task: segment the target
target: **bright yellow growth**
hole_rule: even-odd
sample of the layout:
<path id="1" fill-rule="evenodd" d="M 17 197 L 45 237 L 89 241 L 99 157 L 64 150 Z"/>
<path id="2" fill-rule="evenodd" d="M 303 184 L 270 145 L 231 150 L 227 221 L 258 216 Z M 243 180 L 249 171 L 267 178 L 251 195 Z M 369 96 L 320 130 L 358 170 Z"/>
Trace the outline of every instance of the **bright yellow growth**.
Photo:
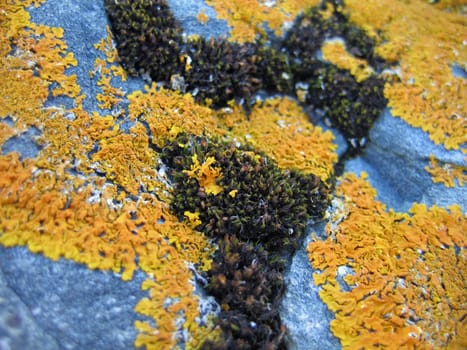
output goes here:
<path id="1" fill-rule="evenodd" d="M 218 18 L 226 20 L 231 27 L 231 40 L 239 42 L 253 42 L 258 34 L 264 35 L 266 26 L 274 31 L 276 35 L 282 35 L 284 25 L 292 23 L 297 15 L 306 8 L 318 4 L 319 0 L 287 0 L 277 1 L 255 0 L 206 0 L 207 4 L 213 7 L 217 14 Z"/>
<path id="2" fill-rule="evenodd" d="M 402 118 L 412 125 L 426 131 L 434 142 L 443 144 L 447 149 L 457 149 L 467 141 L 466 125 L 467 105 L 467 79 L 452 76 L 451 67 L 455 64 L 467 69 L 467 50 L 465 32 L 467 21 L 465 16 L 440 10 L 426 1 L 418 0 L 403 1 L 385 0 L 371 0 L 367 1 L 349 0 L 345 2 L 352 21 L 366 28 L 372 33 L 381 32 L 380 45 L 376 51 L 387 60 L 399 62 L 401 81 L 387 84 L 385 88 L 385 94 L 394 115 Z"/>
<path id="3" fill-rule="evenodd" d="M 358 82 L 360 82 L 368 78 L 373 73 L 373 70 L 364 59 L 359 59 L 355 57 L 348 53 L 343 42 L 335 40 L 325 42 L 321 49 L 322 50 L 323 58 L 328 61 L 335 65 L 339 68 L 347 70 L 353 75 Z"/>
<path id="4" fill-rule="evenodd" d="M 447 187 L 456 187 L 456 179 L 457 181 L 457 185 L 463 187 L 465 182 L 467 182 L 467 167 L 448 163 L 441 165 L 439 163 L 433 155 L 431 155 L 429 165 L 425 167 L 426 171 L 431 174 L 434 183 L 443 183 Z"/>
<path id="5" fill-rule="evenodd" d="M 1 0 L 0 5 L 0 77 L 0 119 L 10 117 L 15 123 L 15 130 L 18 134 L 33 125 L 41 129 L 42 127 L 40 120 L 44 112 L 40 109 L 49 94 L 49 86 L 56 85 L 51 91 L 53 96 L 64 95 L 71 97 L 76 97 L 80 89 L 76 82 L 76 76 L 69 76 L 64 73 L 66 68 L 77 63 L 72 54 L 66 52 L 67 45 L 62 41 L 63 29 L 29 23 L 30 15 L 23 7 L 33 4 L 38 5 L 43 1 L 22 1 L 19 5 L 18 2 Z"/>
<path id="6" fill-rule="evenodd" d="M 100 75 L 100 79 L 96 84 L 102 89 L 102 93 L 99 93 L 95 96 L 99 103 L 98 106 L 102 109 L 114 109 L 122 100 L 124 93 L 121 88 L 114 87 L 111 83 L 113 77 L 119 77 L 122 81 L 126 81 L 126 73 L 121 66 L 116 64 L 118 60 L 118 53 L 112 42 L 112 35 L 109 27 L 107 27 L 107 37 L 100 40 L 101 41 L 93 46 L 105 54 L 106 59 L 100 58 L 96 58 L 94 67 L 94 71 L 90 72 L 90 77 L 93 78 Z"/>
<path id="7" fill-rule="evenodd" d="M 222 179 L 221 169 L 216 167 L 211 167 L 216 161 L 214 157 L 208 157 L 201 165 L 195 153 L 192 157 L 193 163 L 190 170 L 183 170 L 188 176 L 197 180 L 200 187 L 203 188 L 206 194 L 211 194 L 216 195 L 224 189 L 215 182 Z"/>
<path id="8" fill-rule="evenodd" d="M 75 76 L 67 76 L 65 68 L 78 64 L 62 39 L 63 29 L 29 23 L 29 15 L 23 7 L 31 5 L 30 1 L 0 1 L 0 119 L 11 118 L 13 125 L 0 122 L 0 146 L 11 137 L 33 126 L 41 133 L 35 140 L 42 146 L 37 158 L 21 160 L 16 152 L 0 156 L 0 243 L 4 246 L 27 246 L 30 251 L 42 254 L 54 260 L 64 257 L 87 265 L 90 269 L 110 270 L 121 275 L 122 279 L 129 280 L 137 269 L 143 270 L 149 277 L 142 287 L 149 291 L 149 296 L 138 304 L 137 311 L 151 318 L 156 328 L 140 321 L 135 326 L 141 331 L 135 342 L 149 349 L 176 349 L 175 333 L 183 330 L 186 334 L 186 348 L 197 348 L 204 339 L 217 336 L 209 327 L 199 326 L 196 321 L 199 316 L 198 302 L 193 293 L 192 274 L 188 266 L 196 264 L 201 269 L 209 269 L 212 249 L 205 236 L 178 221 L 168 210 L 168 199 L 170 192 L 163 173 L 158 172 L 158 156 L 151 146 L 145 126 L 136 118 L 152 114 L 145 119 L 150 128 L 156 129 L 165 116 L 167 125 L 172 121 L 179 120 L 180 126 L 189 131 L 201 131 L 206 123 L 195 121 L 198 115 L 210 116 L 210 110 L 198 107 L 188 97 L 162 92 L 146 97 L 143 92 L 134 93 L 131 107 L 134 112 L 143 99 L 146 109 L 125 118 L 120 103 L 124 93 L 111 85 L 111 78 L 118 76 L 124 80 L 121 68 L 113 65 L 116 55 L 109 34 L 95 46 L 105 54 L 105 59 L 97 59 L 93 76 L 100 76 L 95 85 L 102 87 L 102 93 L 97 95 L 101 108 L 113 108 L 113 114 L 105 116 L 83 110 L 82 103 L 85 96 L 79 95 L 80 89 Z M 51 105 L 44 108 L 44 103 L 49 96 L 67 95 L 75 102 L 72 108 Z M 128 124 L 125 130 L 119 129 L 120 118 Z M 158 134 L 161 141 L 164 135 L 161 129 Z"/>
<path id="9" fill-rule="evenodd" d="M 461 349 L 467 346 L 467 321 L 464 316 L 467 299 L 464 282 L 467 278 L 466 234 L 467 230 L 466 218 L 458 206 L 452 206 L 447 210 L 436 207 L 429 208 L 421 204 L 414 204 L 408 213 L 388 212 L 383 204 L 375 199 L 376 192 L 365 179 L 365 175 L 360 178 L 348 173 L 341 180 L 337 190 L 337 195 L 341 202 L 339 210 L 333 215 L 326 229 L 329 238 L 323 241 L 315 239 L 308 247 L 309 257 L 313 267 L 322 271 L 314 274 L 314 283 L 321 286 L 320 296 L 334 314 L 336 319 L 331 322 L 331 330 L 340 340 L 344 349 L 380 348 L 391 349 L 437 349 L 442 348 Z M 337 277 L 339 273 L 348 289 L 342 289 Z M 343 275 L 344 267 L 350 267 L 352 272 Z"/>
<path id="10" fill-rule="evenodd" d="M 199 12 L 197 16 L 197 20 L 198 22 L 204 24 L 205 26 L 209 20 L 209 18 L 204 11 L 200 11 L 202 12 Z"/>
<path id="11" fill-rule="evenodd" d="M 243 143 L 247 142 L 267 154 L 282 168 L 295 168 L 305 172 L 315 174 L 325 181 L 333 172 L 333 165 L 337 162 L 336 145 L 332 142 L 334 138 L 333 134 L 329 131 L 324 132 L 321 128 L 313 125 L 298 104 L 289 98 L 273 98 L 256 104 L 247 119 L 241 107 L 235 106 L 231 109 L 220 111 L 219 117 L 222 124 L 229 132 L 229 136 Z"/>
<path id="12" fill-rule="evenodd" d="M 146 91 L 136 91 L 127 96 L 130 102 L 129 109 L 129 118 L 132 120 L 137 119 L 146 121 L 149 125 L 152 136 L 152 143 L 162 148 L 169 133 L 174 139 L 178 133 L 183 131 L 199 135 L 206 134 L 219 134 L 224 132 L 217 127 L 217 120 L 212 109 L 200 105 L 195 102 L 190 94 L 182 94 L 176 91 L 172 91 L 158 87 L 154 82 L 151 87 L 146 86 Z"/>

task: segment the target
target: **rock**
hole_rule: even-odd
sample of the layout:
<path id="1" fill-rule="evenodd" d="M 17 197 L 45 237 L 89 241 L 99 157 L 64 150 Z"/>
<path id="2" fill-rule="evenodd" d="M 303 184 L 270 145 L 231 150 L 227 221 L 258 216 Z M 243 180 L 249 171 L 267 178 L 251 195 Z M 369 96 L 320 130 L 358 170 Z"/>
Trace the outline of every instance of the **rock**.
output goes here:
<path id="1" fill-rule="evenodd" d="M 31 253 L 23 247 L 8 248 L 0 247 L 0 294 L 1 298 L 0 309 L 0 338 L 13 349 L 131 349 L 137 332 L 133 325 L 136 319 L 141 319 L 133 310 L 137 302 L 147 294 L 139 289 L 145 275 L 138 272 L 131 282 L 123 282 L 120 277 L 109 272 L 93 271 L 82 265 L 63 259 L 55 262 L 40 255 Z"/>

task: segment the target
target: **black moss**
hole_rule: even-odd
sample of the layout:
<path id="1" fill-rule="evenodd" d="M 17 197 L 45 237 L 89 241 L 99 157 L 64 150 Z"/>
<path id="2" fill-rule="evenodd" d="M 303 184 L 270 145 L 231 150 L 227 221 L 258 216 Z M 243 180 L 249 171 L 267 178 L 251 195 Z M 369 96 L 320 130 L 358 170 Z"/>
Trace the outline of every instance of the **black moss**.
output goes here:
<path id="1" fill-rule="evenodd" d="M 258 48 L 256 44 L 250 43 L 241 45 L 229 42 L 225 39 L 218 39 L 212 38 L 208 40 L 200 37 L 192 40 L 186 45 L 187 53 L 191 59 L 191 67 L 185 71 L 184 76 L 189 89 L 198 101 L 203 102 L 210 99 L 214 107 L 220 107 L 224 106 L 231 100 L 236 99 L 249 107 L 251 98 L 262 86 L 261 72 L 257 62 L 259 58 L 257 55 Z"/>
<path id="2" fill-rule="evenodd" d="M 222 308 L 217 323 L 222 331 L 222 338 L 217 342 L 205 342 L 203 349 L 285 349 L 284 336 L 286 330 L 280 319 L 279 306 L 285 290 L 283 274 L 286 259 L 294 251 L 304 234 L 306 222 L 311 219 L 321 219 L 328 204 L 328 188 L 317 177 L 293 171 L 281 170 L 266 156 L 250 147 L 205 137 L 182 134 L 162 149 L 161 160 L 169 166 L 169 173 L 175 185 L 172 208 L 182 221 L 186 211 L 199 213 L 200 225 L 196 228 L 218 241 L 219 248 L 215 255 L 211 270 L 207 273 L 208 285 L 206 291 L 214 296 Z M 221 169 L 222 175 L 216 183 L 224 189 L 216 195 L 207 193 L 199 184 L 197 179 L 191 177 L 185 172 L 192 169 L 194 155 L 201 165 L 210 156 L 216 160 L 212 166 Z"/>
<path id="3" fill-rule="evenodd" d="M 340 130 L 349 141 L 352 148 L 359 148 L 364 146 L 366 138 L 371 127 L 378 117 L 385 106 L 387 102 L 384 96 L 383 91 L 385 82 L 375 76 L 371 76 L 362 82 L 357 82 L 353 76 L 346 70 L 339 69 L 327 63 L 317 63 L 312 75 L 306 81 L 308 84 L 308 93 L 306 96 L 306 104 L 322 109 L 332 125 Z"/>
<path id="4" fill-rule="evenodd" d="M 383 93 L 385 81 L 374 75 L 359 83 L 348 71 L 340 69 L 329 63 L 323 62 L 318 58 L 318 51 L 326 39 L 340 37 L 344 39 L 349 52 L 357 57 L 366 59 L 370 64 L 376 64 L 376 69 L 381 68 L 383 60 L 374 54 L 375 42 L 361 29 L 350 23 L 347 17 L 339 9 L 343 4 L 339 1 L 332 1 L 333 9 L 332 15 L 328 18 L 324 19 L 318 7 L 311 8 L 298 18 L 293 26 L 288 32 L 281 48 L 289 53 L 291 69 L 295 84 L 301 84 L 306 88 L 307 92 L 304 104 L 314 109 L 318 108 L 324 111 L 326 116 L 332 125 L 342 132 L 348 141 L 352 151 L 360 148 L 364 145 L 370 129 L 387 103 Z"/>
<path id="5" fill-rule="evenodd" d="M 352 24 L 343 11 L 343 1 L 323 1 L 321 6 L 310 8 L 298 17 L 291 29 L 279 40 L 260 38 L 254 43 L 239 44 L 216 38 L 197 38 L 184 42 L 181 29 L 164 0 L 154 0 L 120 1 L 106 0 L 106 8 L 116 40 L 120 58 L 125 68 L 132 74 L 149 74 L 153 80 L 165 82 L 170 87 L 172 77 L 178 77 L 177 88 L 186 89 L 201 103 L 207 103 L 216 108 L 225 106 L 234 99 L 249 111 L 254 95 L 263 90 L 273 93 L 296 95 L 295 86 L 308 87 L 306 98 L 300 100 L 309 108 L 323 109 L 331 124 L 345 135 L 353 151 L 362 147 L 372 125 L 387 102 L 383 95 L 384 81 L 375 75 L 362 82 L 358 82 L 348 73 L 318 59 L 319 50 L 325 40 L 334 37 L 343 38 L 350 53 L 369 62 L 378 71 L 384 67 L 384 61 L 374 53 L 375 41 L 360 28 Z M 321 10 L 327 6 L 332 6 L 331 16 L 323 18 Z"/>
<path id="6" fill-rule="evenodd" d="M 185 211 L 199 212 L 202 223 L 198 229 L 209 235 L 222 238 L 226 234 L 232 234 L 243 240 L 263 245 L 269 251 L 276 251 L 288 248 L 293 249 L 304 232 L 306 222 L 310 219 L 321 218 L 327 199 L 327 189 L 317 176 L 303 174 L 297 171 L 280 169 L 265 155 L 245 146 L 238 147 L 233 143 L 210 140 L 204 137 L 183 135 L 162 149 L 162 158 L 171 168 L 171 175 L 176 184 L 174 201 L 171 208 L 182 218 Z M 183 170 L 189 170 L 192 164 L 192 157 L 195 153 L 201 164 L 210 156 L 216 159 L 216 166 L 221 168 L 223 178 L 216 183 L 224 189 L 217 195 L 207 194 L 199 185 L 197 180 L 188 176 Z"/>
<path id="7" fill-rule="evenodd" d="M 143 74 L 149 74 L 154 81 L 170 81 L 171 76 L 182 72 L 181 48 L 182 44 L 182 31 L 165 0 L 105 0 L 105 6 L 117 47 L 120 60 L 124 68 L 132 75 Z"/>
<path id="8" fill-rule="evenodd" d="M 271 262 L 267 252 L 261 248 L 256 247 L 251 244 L 240 241 L 234 236 L 227 236 L 219 242 L 219 249 L 215 257 L 209 275 L 210 282 L 206 290 L 217 299 L 222 308 L 218 322 L 223 334 L 222 340 L 216 343 L 212 342 L 205 342 L 202 349 L 285 349 L 284 337 L 285 333 L 285 328 L 281 323 L 279 312 L 280 303 L 285 289 L 282 272 L 283 264 L 279 262 Z"/>

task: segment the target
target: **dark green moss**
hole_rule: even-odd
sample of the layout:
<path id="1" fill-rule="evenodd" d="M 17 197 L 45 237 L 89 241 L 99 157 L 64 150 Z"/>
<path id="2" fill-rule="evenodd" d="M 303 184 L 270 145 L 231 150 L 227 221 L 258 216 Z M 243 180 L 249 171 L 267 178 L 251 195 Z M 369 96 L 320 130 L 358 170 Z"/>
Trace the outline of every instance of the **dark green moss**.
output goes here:
<path id="1" fill-rule="evenodd" d="M 285 288 L 283 278 L 285 257 L 293 252 L 303 236 L 306 223 L 311 219 L 321 219 L 328 204 L 328 189 L 316 176 L 280 169 L 266 156 L 250 147 L 205 137 L 182 134 L 162 149 L 161 160 L 169 166 L 169 173 L 174 183 L 173 211 L 183 220 L 186 211 L 199 213 L 200 224 L 197 229 L 217 239 L 219 245 L 211 269 L 207 274 L 208 284 L 206 291 L 214 296 L 222 308 L 217 322 L 222 331 L 222 338 L 218 343 L 206 342 L 203 349 L 285 349 L 284 339 L 285 329 L 280 320 L 279 307 Z M 185 173 L 192 168 L 194 154 L 201 165 L 211 156 L 216 160 L 212 166 L 221 169 L 222 175 L 216 183 L 224 189 L 216 195 L 207 193 L 194 178 Z"/>
<path id="2" fill-rule="evenodd" d="M 120 60 L 125 69 L 133 75 L 148 73 L 154 81 L 169 81 L 172 75 L 182 72 L 181 52 L 182 40 L 182 31 L 165 0 L 105 0 L 105 7 L 117 45 Z"/>
<path id="3" fill-rule="evenodd" d="M 295 86 L 309 86 L 306 107 L 324 110 L 329 121 L 346 136 L 352 149 L 359 149 L 363 144 L 362 140 L 368 136 L 369 129 L 386 104 L 383 94 L 384 81 L 374 76 L 363 82 L 359 83 L 347 72 L 319 60 L 319 50 L 324 40 L 338 36 L 345 40 L 348 51 L 357 57 L 365 59 L 378 70 L 382 68 L 384 62 L 374 54 L 375 41 L 360 28 L 352 24 L 344 13 L 344 1 L 323 1 L 320 7 L 313 7 L 304 12 L 281 40 L 269 42 L 267 38 L 261 38 L 257 42 L 244 44 L 231 43 L 224 39 L 211 39 L 197 38 L 184 43 L 181 30 L 165 0 L 118 1 L 106 0 L 106 7 L 115 37 L 120 57 L 124 66 L 133 74 L 148 73 L 154 81 L 163 81 L 170 87 L 171 78 L 178 77 L 177 87 L 191 92 L 197 101 L 205 103 L 209 100 L 213 107 L 223 107 L 234 99 L 249 111 L 254 96 L 262 89 L 271 93 L 296 94 Z M 332 15 L 325 19 L 321 13 L 321 8 L 332 5 Z M 189 57 L 189 62 L 184 61 L 183 57 Z"/>
<path id="4" fill-rule="evenodd" d="M 361 29 L 350 23 L 346 15 L 341 11 L 342 1 L 331 1 L 333 8 L 332 16 L 324 20 L 318 7 L 313 7 L 300 16 L 285 38 L 282 47 L 289 52 L 291 67 L 295 83 L 301 83 L 307 90 L 305 104 L 313 109 L 320 109 L 324 111 L 327 120 L 345 136 L 352 150 L 359 149 L 364 145 L 370 129 L 387 103 L 383 93 L 385 81 L 374 75 L 361 82 L 357 82 L 350 72 L 340 69 L 329 63 L 322 62 L 319 58 L 319 50 L 324 40 L 334 37 L 340 37 L 344 39 L 349 52 L 357 57 L 362 58 L 380 67 L 382 60 L 374 54 L 375 41 Z"/>
<path id="5" fill-rule="evenodd" d="M 353 148 L 359 148 L 364 146 L 366 138 L 371 127 L 380 114 L 387 102 L 383 92 L 385 81 L 374 76 L 372 76 L 360 83 L 346 70 L 339 69 L 327 63 L 318 63 L 321 67 L 314 70 L 313 74 L 308 79 L 308 92 L 306 102 L 309 105 L 323 110 L 333 126 L 339 129 L 347 139 Z"/>
<path id="6" fill-rule="evenodd" d="M 256 44 L 252 43 L 242 44 L 231 43 L 224 39 L 218 39 L 212 38 L 208 40 L 201 38 L 196 38 L 188 43 L 186 49 L 188 54 L 191 59 L 191 68 L 184 73 L 185 79 L 189 89 L 198 101 L 204 102 L 206 99 L 210 99 L 213 103 L 215 107 L 221 107 L 227 105 L 227 102 L 235 98 L 249 107 L 251 98 L 262 86 L 262 82 L 260 69 L 257 63 L 258 58 L 257 53 L 258 48 Z"/>
<path id="7" fill-rule="evenodd" d="M 283 264 L 279 262 L 272 262 L 265 250 L 249 243 L 241 242 L 234 236 L 226 236 L 219 243 L 219 249 L 214 259 L 212 267 L 209 273 L 209 284 L 206 290 L 214 296 L 222 308 L 219 318 L 219 323 L 223 337 L 218 343 L 208 342 L 204 344 L 203 349 L 285 349 L 284 338 L 285 328 L 281 323 L 279 312 L 280 303 L 285 289 L 282 272 Z"/>
<path id="8" fill-rule="evenodd" d="M 222 237 L 226 234 L 233 234 L 243 240 L 261 244 L 270 252 L 294 247 L 303 233 L 307 220 L 321 217 L 327 202 L 327 190 L 318 178 L 312 175 L 305 175 L 292 170 L 281 170 L 266 156 L 247 147 L 238 147 L 234 144 L 193 136 L 183 135 L 165 147 L 162 152 L 162 159 L 172 169 L 171 174 L 175 184 L 175 196 L 171 207 L 181 218 L 185 211 L 199 212 L 202 223 L 198 229 L 211 236 Z M 224 190 L 217 195 L 207 194 L 199 185 L 197 180 L 189 177 L 183 170 L 189 170 L 192 163 L 192 157 L 196 153 L 200 164 L 208 157 L 215 157 L 217 167 L 221 168 L 223 177 L 217 182 Z M 234 197 L 231 191 L 236 191 Z"/>

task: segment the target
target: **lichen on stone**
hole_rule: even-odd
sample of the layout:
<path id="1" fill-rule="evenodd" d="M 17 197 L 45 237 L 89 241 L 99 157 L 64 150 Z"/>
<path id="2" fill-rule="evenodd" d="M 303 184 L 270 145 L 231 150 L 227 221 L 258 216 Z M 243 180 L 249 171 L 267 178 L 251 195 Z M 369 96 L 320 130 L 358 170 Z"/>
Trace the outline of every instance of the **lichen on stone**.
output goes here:
<path id="1" fill-rule="evenodd" d="M 331 323 L 331 332 L 340 339 L 343 349 L 370 348 L 384 347 L 389 349 L 412 348 L 461 348 L 467 345 L 466 338 L 465 307 L 466 299 L 464 281 L 467 273 L 465 232 L 467 228 L 465 216 L 457 204 L 445 209 L 434 206 L 429 208 L 422 204 L 414 204 L 408 213 L 389 212 L 383 203 L 375 199 L 376 192 L 365 179 L 365 175 L 358 177 L 352 174 L 346 174 L 340 180 L 336 195 L 344 202 L 341 210 L 332 217 L 326 228 L 327 238 L 323 240 L 316 238 L 308 246 L 309 259 L 314 269 L 318 270 L 313 276 L 315 284 L 321 287 L 320 296 L 336 317 Z"/>
<path id="2" fill-rule="evenodd" d="M 393 115 L 402 118 L 411 125 L 427 132 L 433 142 L 441 144 L 448 149 L 458 149 L 466 143 L 465 123 L 467 91 L 465 78 L 455 77 L 452 73 L 452 65 L 459 65 L 464 68 L 467 61 L 467 52 L 462 34 L 465 30 L 466 18 L 460 14 L 443 11 L 425 1 L 398 2 L 396 7 L 393 1 L 360 1 L 348 0 L 345 5 L 351 21 L 379 35 L 383 39 L 375 50 L 383 57 L 393 61 L 397 61 L 400 79 L 386 85 L 384 93 L 392 110 Z"/>
<path id="3" fill-rule="evenodd" d="M 452 188 L 458 186 L 463 187 L 465 182 L 467 182 L 467 167 L 465 166 L 453 164 L 446 162 L 441 162 L 437 160 L 433 154 L 431 154 L 429 160 L 429 164 L 424 168 L 431 176 L 434 183 L 442 183 L 444 186 Z"/>

